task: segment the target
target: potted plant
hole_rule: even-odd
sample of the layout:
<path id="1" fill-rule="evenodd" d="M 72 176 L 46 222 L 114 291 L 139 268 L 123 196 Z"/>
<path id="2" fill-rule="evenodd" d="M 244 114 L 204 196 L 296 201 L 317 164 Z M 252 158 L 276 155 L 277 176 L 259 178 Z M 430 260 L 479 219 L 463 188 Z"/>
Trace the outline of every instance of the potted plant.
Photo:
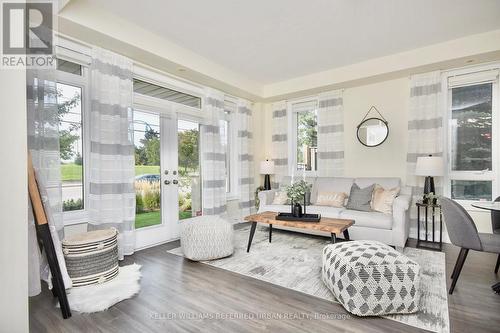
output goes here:
<path id="1" fill-rule="evenodd" d="M 288 197 L 291 202 L 291 210 L 294 217 L 302 217 L 302 208 L 301 203 L 305 202 L 305 196 L 307 192 L 310 192 L 311 188 L 310 184 L 303 180 L 293 183 L 290 185 L 285 187 L 286 192 Z"/>

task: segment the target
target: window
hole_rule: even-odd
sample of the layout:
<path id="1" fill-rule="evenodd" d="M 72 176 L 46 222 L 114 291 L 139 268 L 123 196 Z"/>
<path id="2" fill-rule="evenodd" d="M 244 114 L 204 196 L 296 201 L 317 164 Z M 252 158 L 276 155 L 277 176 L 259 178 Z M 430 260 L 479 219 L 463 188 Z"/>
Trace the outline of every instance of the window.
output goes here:
<path id="1" fill-rule="evenodd" d="M 194 96 L 181 92 L 147 82 L 138 79 L 134 79 L 133 86 L 134 92 L 136 93 L 170 101 L 171 102 L 177 103 L 196 108 L 201 109 L 201 97 Z"/>
<path id="2" fill-rule="evenodd" d="M 497 134 L 498 104 L 498 71 L 488 71 L 452 76 L 448 80 L 448 94 L 449 116 L 448 120 L 449 142 L 449 190 L 451 197 L 456 200 L 470 201 L 479 200 L 492 200 L 498 192 L 497 187 L 498 169 L 496 148 L 498 140 Z"/>
<path id="3" fill-rule="evenodd" d="M 317 103 L 315 99 L 314 101 L 308 101 L 291 104 L 292 124 L 292 151 L 294 155 L 294 169 L 299 171 L 308 172 L 317 172 L 317 136 L 318 132 L 317 111 Z"/>
<path id="4" fill-rule="evenodd" d="M 85 140 L 85 117 L 86 69 L 84 66 L 70 61 L 57 59 L 57 100 L 59 127 L 59 137 L 61 168 L 62 194 L 62 199 L 63 211 L 67 215 L 64 220 L 80 219 L 84 219 L 84 216 L 77 215 L 84 212 L 85 208 L 85 182 L 86 178 L 85 173 L 86 147 Z"/>

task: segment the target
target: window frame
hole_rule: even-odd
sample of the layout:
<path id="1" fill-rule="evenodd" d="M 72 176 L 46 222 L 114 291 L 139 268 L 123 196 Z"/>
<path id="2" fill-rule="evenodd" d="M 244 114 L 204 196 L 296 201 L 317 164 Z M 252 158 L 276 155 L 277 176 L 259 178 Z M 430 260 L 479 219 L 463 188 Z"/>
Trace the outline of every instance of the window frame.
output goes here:
<path id="1" fill-rule="evenodd" d="M 90 186 L 89 183 L 89 168 L 90 136 L 89 120 L 90 116 L 89 110 L 90 104 L 89 89 L 89 67 L 79 62 L 74 61 L 65 57 L 61 57 L 61 59 L 72 61 L 82 66 L 82 75 L 78 75 L 58 70 L 56 70 L 56 82 L 59 83 L 74 86 L 80 88 L 82 92 L 81 98 L 82 128 L 82 155 L 83 177 L 82 185 L 83 189 L 82 197 L 84 205 L 83 210 L 65 211 L 62 212 L 63 220 L 65 226 L 88 222 L 89 217 L 88 210 L 88 197 L 87 192 Z"/>
<path id="2" fill-rule="evenodd" d="M 294 110 L 293 105 L 308 102 L 314 102 L 315 106 L 316 116 L 318 111 L 318 100 L 317 96 L 313 96 L 299 99 L 295 99 L 287 102 L 288 124 L 288 156 L 290 157 L 289 162 L 290 162 L 288 167 L 289 175 L 292 175 L 296 177 L 302 177 L 305 173 L 305 177 L 318 177 L 318 160 L 316 160 L 316 170 L 302 171 L 297 169 L 297 118 L 296 114 L 301 111 Z M 319 122 L 318 127 L 319 129 Z"/>
<path id="3" fill-rule="evenodd" d="M 488 181 L 492 181 L 492 201 L 500 194 L 500 155 L 498 151 L 500 148 L 500 100 L 500 89 L 498 73 L 496 79 L 492 80 L 471 80 L 463 84 L 449 85 L 449 79 L 458 76 L 469 77 L 471 78 L 481 72 L 494 71 L 500 71 L 500 64 L 490 64 L 490 65 L 470 67 L 447 72 L 443 77 L 443 85 L 446 89 L 443 95 L 444 101 L 444 106 L 446 107 L 444 127 L 445 131 L 445 156 L 447 166 L 444 179 L 444 194 L 451 198 L 451 182 L 455 180 Z M 451 125 L 452 113 L 451 102 L 452 104 L 452 89 L 455 88 L 482 84 L 483 83 L 492 83 L 492 166 L 491 170 L 485 171 L 453 171 L 451 162 L 452 150 L 452 129 Z M 479 200 L 455 200 L 469 211 L 483 211 L 473 207 L 471 204 Z"/>

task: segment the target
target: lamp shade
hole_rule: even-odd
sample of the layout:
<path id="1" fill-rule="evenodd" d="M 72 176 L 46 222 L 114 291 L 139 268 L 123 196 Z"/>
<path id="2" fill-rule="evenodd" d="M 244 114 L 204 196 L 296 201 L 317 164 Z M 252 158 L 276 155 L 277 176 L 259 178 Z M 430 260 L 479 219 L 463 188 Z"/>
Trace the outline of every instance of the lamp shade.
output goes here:
<path id="1" fill-rule="evenodd" d="M 261 161 L 260 164 L 260 174 L 265 174 L 263 175 L 270 174 L 274 174 L 274 162 L 272 161 L 267 160 L 265 161 Z"/>
<path id="2" fill-rule="evenodd" d="M 444 171 L 443 168 L 443 157 L 426 156 L 417 158 L 416 169 L 415 174 L 418 176 L 443 176 Z"/>

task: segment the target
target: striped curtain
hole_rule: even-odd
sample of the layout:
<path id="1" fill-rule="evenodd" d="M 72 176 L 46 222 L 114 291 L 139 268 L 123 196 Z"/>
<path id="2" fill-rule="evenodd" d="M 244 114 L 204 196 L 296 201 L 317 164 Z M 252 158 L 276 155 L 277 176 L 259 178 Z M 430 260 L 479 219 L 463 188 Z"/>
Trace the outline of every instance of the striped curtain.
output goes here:
<path id="1" fill-rule="evenodd" d="M 105 50 L 97 48 L 92 50 L 92 63 L 90 67 L 90 150 L 89 175 L 90 187 L 88 192 L 90 221 L 88 229 L 93 230 L 114 227 L 119 231 L 118 242 L 118 249 L 120 260 L 125 255 L 133 254 L 135 247 L 135 233 L 134 146 L 132 125 L 133 121 L 132 104 L 133 96 L 132 61 L 126 58 Z"/>
<path id="2" fill-rule="evenodd" d="M 328 176 L 342 176 L 344 172 L 344 126 L 343 105 L 342 90 L 319 94 L 318 103 L 318 112 L 317 116 L 318 120 L 318 175 L 323 177 Z"/>
<path id="3" fill-rule="evenodd" d="M 39 188 L 48 220 L 50 230 L 65 287 L 71 288 L 72 282 L 67 272 L 64 258 L 59 240 L 64 238 L 64 228 L 62 212 L 62 191 L 60 162 L 59 125 L 59 116 L 57 102 L 56 69 L 46 69 L 42 70 L 30 69 L 27 72 L 27 116 L 28 148 L 31 154 Z M 34 218 L 30 202 L 28 202 L 28 219 L 29 269 L 28 273 L 29 281 L 29 295 L 34 296 L 41 292 L 40 278 L 48 283 L 50 289 L 52 288 L 51 275 L 45 255 L 41 256 L 37 238 Z"/>
<path id="4" fill-rule="evenodd" d="M 242 99 L 238 99 L 236 116 L 237 136 L 238 167 L 239 203 L 240 212 L 243 216 L 248 215 L 255 209 L 254 187 L 254 177 L 252 145 L 253 138 L 252 127 L 252 113 L 251 104 L 249 101 Z"/>
<path id="5" fill-rule="evenodd" d="M 272 183 L 272 188 L 279 188 L 283 178 L 288 175 L 288 139 L 287 135 L 288 131 L 288 124 L 287 105 L 285 101 L 280 101 L 272 104 L 272 156 L 275 166 L 275 174 Z"/>
<path id="6" fill-rule="evenodd" d="M 412 76 L 410 86 L 410 104 L 408 124 L 407 178 L 406 181 L 408 186 L 412 187 L 414 201 L 422 198 L 424 177 L 416 177 L 415 172 L 417 158 L 421 156 L 427 156 L 431 154 L 434 156 L 443 156 L 444 136 L 443 126 L 444 122 L 445 109 L 442 103 L 442 84 L 440 71 Z M 442 185 L 441 176 L 434 179 L 437 194 L 442 194 L 443 189 Z M 414 205 L 412 205 L 411 218 L 416 218 L 416 211 Z"/>
<path id="7" fill-rule="evenodd" d="M 202 206 L 204 215 L 220 215 L 226 213 L 226 150 L 223 143 L 228 141 L 223 137 L 228 133 L 224 133 L 222 123 L 225 119 L 224 106 L 224 93 L 211 89 L 207 89 L 206 95 L 204 101 L 204 112 L 206 115 L 205 123 L 201 126 L 201 143 L 202 161 L 201 165 L 202 169 L 203 189 Z"/>

